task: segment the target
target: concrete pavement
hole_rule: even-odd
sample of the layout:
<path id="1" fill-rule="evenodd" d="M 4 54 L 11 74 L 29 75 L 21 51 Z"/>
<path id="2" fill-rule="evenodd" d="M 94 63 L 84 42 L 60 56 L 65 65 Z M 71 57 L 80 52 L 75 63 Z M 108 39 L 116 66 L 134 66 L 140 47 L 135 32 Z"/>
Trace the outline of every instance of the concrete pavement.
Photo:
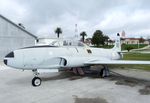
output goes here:
<path id="1" fill-rule="evenodd" d="M 108 78 L 100 79 L 102 78 L 81 77 L 72 75 L 72 74 L 61 73 L 57 73 L 47 74 L 40 75 L 43 81 L 42 80 L 42 85 L 39 87 L 34 87 L 31 85 L 31 81 L 33 77 L 32 72 L 30 71 L 22 71 L 8 68 L 4 66 L 3 65 L 3 70 L 0 70 L 0 103 L 86 103 L 138 103 L 146 103 L 150 102 L 150 95 L 142 95 L 139 91 L 139 90 L 145 88 L 143 87 L 150 85 L 148 84 L 139 84 L 141 85 L 135 84 L 134 86 L 117 84 L 118 80 L 119 80 L 117 76 L 112 76 Z"/>

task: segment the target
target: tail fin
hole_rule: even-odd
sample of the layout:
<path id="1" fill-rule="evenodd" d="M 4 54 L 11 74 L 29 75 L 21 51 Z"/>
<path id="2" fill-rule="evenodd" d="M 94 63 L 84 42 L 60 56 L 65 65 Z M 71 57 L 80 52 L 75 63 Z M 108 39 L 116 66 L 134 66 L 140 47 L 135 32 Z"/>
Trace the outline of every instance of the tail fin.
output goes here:
<path id="1" fill-rule="evenodd" d="M 121 42 L 120 35 L 121 34 L 117 33 L 117 37 L 116 38 L 114 47 L 112 48 L 114 51 L 121 52 Z"/>

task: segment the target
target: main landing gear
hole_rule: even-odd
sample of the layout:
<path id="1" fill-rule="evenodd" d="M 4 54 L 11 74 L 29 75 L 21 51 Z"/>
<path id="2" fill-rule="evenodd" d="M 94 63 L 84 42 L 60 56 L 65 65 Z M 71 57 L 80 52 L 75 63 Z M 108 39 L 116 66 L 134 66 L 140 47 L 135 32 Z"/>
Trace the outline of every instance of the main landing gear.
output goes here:
<path id="1" fill-rule="evenodd" d="M 98 68 L 100 67 L 96 67 L 95 69 L 92 67 L 76 68 L 72 68 L 71 70 L 74 74 L 82 76 L 85 75 L 90 75 L 88 74 L 92 75 L 90 74 L 94 75 L 98 75 L 97 76 L 102 78 L 110 76 L 110 72 L 107 65 L 101 65 L 104 67 Z"/>
<path id="2" fill-rule="evenodd" d="M 102 78 L 110 76 L 110 72 L 107 65 L 103 65 L 104 68 L 101 69 L 100 74 L 100 75 Z"/>
<path id="3" fill-rule="evenodd" d="M 42 81 L 38 76 L 39 74 L 37 71 L 37 69 L 33 70 L 32 70 L 34 74 L 35 77 L 32 79 L 32 85 L 35 87 L 40 86 Z"/>

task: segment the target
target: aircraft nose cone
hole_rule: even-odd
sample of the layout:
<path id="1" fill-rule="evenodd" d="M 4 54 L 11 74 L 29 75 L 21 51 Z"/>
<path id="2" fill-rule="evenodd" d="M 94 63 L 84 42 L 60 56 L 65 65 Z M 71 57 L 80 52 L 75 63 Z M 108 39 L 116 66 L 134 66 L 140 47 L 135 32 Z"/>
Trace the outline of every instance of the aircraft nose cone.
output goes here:
<path id="1" fill-rule="evenodd" d="M 14 52 L 13 51 L 9 53 L 5 56 L 3 63 L 4 62 L 5 65 L 8 65 L 8 59 L 13 58 L 14 58 Z"/>
<path id="2" fill-rule="evenodd" d="M 4 59 L 4 64 L 7 65 L 7 61 L 8 60 Z"/>

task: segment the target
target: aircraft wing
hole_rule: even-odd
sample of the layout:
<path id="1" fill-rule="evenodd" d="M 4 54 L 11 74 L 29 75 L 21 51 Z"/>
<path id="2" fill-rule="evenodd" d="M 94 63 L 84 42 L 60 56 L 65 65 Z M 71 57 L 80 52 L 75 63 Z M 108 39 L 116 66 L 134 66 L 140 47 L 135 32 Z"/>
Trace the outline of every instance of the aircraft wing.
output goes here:
<path id="1" fill-rule="evenodd" d="M 95 65 L 98 64 L 96 65 L 101 64 L 143 64 L 150 65 L 150 61 L 138 61 L 124 60 L 93 60 L 85 62 L 86 65 L 93 65 L 91 64 Z"/>

